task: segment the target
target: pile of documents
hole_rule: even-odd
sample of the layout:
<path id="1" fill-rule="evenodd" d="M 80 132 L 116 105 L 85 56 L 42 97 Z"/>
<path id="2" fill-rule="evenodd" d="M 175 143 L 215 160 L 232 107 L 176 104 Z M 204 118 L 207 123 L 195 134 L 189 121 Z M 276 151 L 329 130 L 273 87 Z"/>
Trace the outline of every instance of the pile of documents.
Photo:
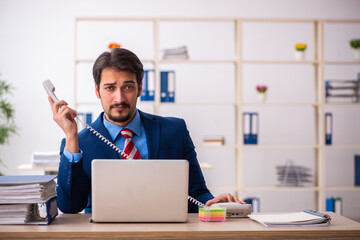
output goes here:
<path id="1" fill-rule="evenodd" d="M 32 160 L 31 158 L 32 165 L 34 168 L 38 168 L 51 167 L 58 168 L 60 160 L 60 157 L 59 152 L 34 152 L 32 155 Z"/>
<path id="2" fill-rule="evenodd" d="M 276 166 L 277 170 L 278 178 L 279 181 L 281 186 L 303 186 L 304 183 L 309 183 L 311 182 L 312 174 L 308 173 L 312 170 L 311 169 L 306 167 L 295 165 L 292 161 L 288 161 L 285 165 L 282 165 Z"/>
<path id="3" fill-rule="evenodd" d="M 57 215 L 56 189 L 56 185 L 55 181 L 56 175 L 39 175 L 33 176 L 27 175 L 29 176 L 0 176 L 0 224 L 49 224 Z"/>
<path id="4" fill-rule="evenodd" d="M 187 47 L 185 46 L 180 46 L 182 47 L 167 49 L 163 50 L 163 59 L 183 59 L 181 60 L 187 59 L 189 58 L 188 53 Z"/>
<path id="5" fill-rule="evenodd" d="M 328 102 L 359 102 L 360 100 L 360 92 L 359 94 L 360 86 L 360 72 L 358 75 L 358 79 L 356 80 L 328 80 L 325 82 L 326 100 Z"/>
<path id="6" fill-rule="evenodd" d="M 314 211 L 305 210 L 301 212 L 287 213 L 254 213 L 247 216 L 265 226 L 304 226 L 317 225 L 315 226 L 324 225 L 329 225 L 331 219 L 328 215 L 315 212 Z"/>

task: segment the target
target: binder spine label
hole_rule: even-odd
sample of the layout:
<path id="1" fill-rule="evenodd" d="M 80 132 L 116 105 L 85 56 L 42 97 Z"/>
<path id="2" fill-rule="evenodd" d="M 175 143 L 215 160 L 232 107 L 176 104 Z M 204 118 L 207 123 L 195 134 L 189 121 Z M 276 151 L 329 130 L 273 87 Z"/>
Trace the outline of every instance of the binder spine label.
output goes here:
<path id="1" fill-rule="evenodd" d="M 148 95 L 147 97 L 148 101 L 154 101 L 155 95 L 155 74 L 154 70 L 149 70 L 147 73 L 147 91 Z"/>
<path id="2" fill-rule="evenodd" d="M 172 72 L 168 72 L 168 102 L 174 102 L 175 100 L 175 74 L 172 70 Z"/>

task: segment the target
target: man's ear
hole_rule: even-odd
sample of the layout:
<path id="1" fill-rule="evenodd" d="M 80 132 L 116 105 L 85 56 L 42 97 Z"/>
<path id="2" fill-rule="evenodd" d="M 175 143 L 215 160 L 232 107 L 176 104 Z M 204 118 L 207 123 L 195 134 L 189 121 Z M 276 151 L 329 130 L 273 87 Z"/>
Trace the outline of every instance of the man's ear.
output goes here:
<path id="1" fill-rule="evenodd" d="M 141 85 L 140 83 L 137 97 L 140 97 L 142 93 L 142 86 L 143 82 L 141 82 Z"/>
<path id="2" fill-rule="evenodd" d="M 99 85 L 95 84 L 95 90 L 97 98 L 100 99 L 100 95 L 98 86 Z"/>

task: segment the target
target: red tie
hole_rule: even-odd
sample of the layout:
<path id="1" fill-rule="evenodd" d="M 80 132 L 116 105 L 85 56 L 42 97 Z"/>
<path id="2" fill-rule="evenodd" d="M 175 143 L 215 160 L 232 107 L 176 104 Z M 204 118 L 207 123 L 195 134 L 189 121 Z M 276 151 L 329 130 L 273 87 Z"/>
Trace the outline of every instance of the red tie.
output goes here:
<path id="1" fill-rule="evenodd" d="M 139 152 L 135 146 L 132 138 L 134 133 L 130 129 L 124 128 L 121 130 L 121 134 L 124 136 L 125 140 L 124 148 L 123 152 L 130 158 L 135 159 L 141 159 Z M 122 160 L 123 159 L 125 159 L 128 158 L 123 155 L 121 155 Z"/>

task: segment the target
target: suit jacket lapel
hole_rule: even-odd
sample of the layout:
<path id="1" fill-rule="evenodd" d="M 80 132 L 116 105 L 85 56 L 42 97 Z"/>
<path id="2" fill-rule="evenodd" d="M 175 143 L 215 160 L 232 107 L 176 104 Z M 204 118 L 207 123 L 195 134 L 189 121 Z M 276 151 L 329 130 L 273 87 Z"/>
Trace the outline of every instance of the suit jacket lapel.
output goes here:
<path id="1" fill-rule="evenodd" d="M 154 116 L 144 113 L 139 110 L 142 122 L 144 125 L 144 127 L 146 135 L 149 159 L 157 159 L 158 157 L 159 144 L 160 136 L 160 125 L 158 120 L 156 120 Z"/>
<path id="2" fill-rule="evenodd" d="M 108 158 L 116 159 L 120 158 L 120 154 L 114 149 L 113 149 L 98 136 L 97 137 L 94 133 L 93 139 L 92 137 L 93 140 L 99 148 L 100 149 L 105 153 Z M 113 143 L 110 135 L 105 127 L 103 123 L 103 114 L 105 113 L 102 113 L 97 119 L 96 121 L 91 124 L 91 126 L 103 136 L 107 139 Z"/>

